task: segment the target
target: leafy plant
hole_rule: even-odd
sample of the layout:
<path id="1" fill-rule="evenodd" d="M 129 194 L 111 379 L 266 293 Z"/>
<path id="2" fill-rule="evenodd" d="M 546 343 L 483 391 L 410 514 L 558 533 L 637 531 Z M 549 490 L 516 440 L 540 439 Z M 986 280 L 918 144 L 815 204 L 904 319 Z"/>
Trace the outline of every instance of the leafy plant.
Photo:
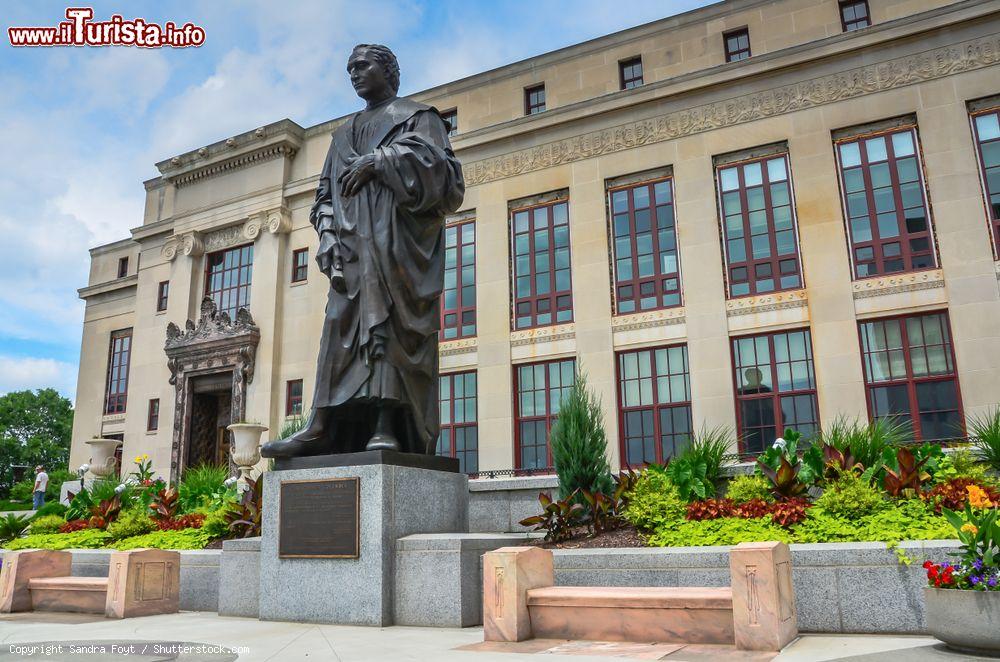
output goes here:
<path id="1" fill-rule="evenodd" d="M 733 516 L 735 509 L 735 505 L 730 499 L 716 499 L 712 498 L 704 500 L 692 502 L 688 504 L 687 511 L 685 516 L 687 520 L 701 520 L 714 519 Z"/>
<path id="2" fill-rule="evenodd" d="M 59 533 L 64 534 L 71 533 L 90 528 L 88 519 L 75 519 L 68 521 L 59 528 Z"/>
<path id="3" fill-rule="evenodd" d="M 821 440 L 843 452 L 849 450 L 855 462 L 867 468 L 880 464 L 885 449 L 898 446 L 907 440 L 911 434 L 906 422 L 898 419 L 879 419 L 863 423 L 856 419 L 851 420 L 841 417 L 836 419 L 830 427 L 821 434 Z"/>
<path id="4" fill-rule="evenodd" d="M 17 515 L 10 513 L 0 519 L 0 542 L 14 539 L 20 537 L 28 528 L 30 524 L 30 518 L 26 515 Z"/>
<path id="5" fill-rule="evenodd" d="M 116 520 L 122 508 L 122 501 L 117 494 L 109 499 L 105 499 L 91 508 L 91 516 L 88 522 L 91 528 L 102 529 L 106 529 L 110 524 Z"/>
<path id="6" fill-rule="evenodd" d="M 781 455 L 778 468 L 774 469 L 766 465 L 762 460 L 758 459 L 757 466 L 763 475 L 771 481 L 771 493 L 779 499 L 796 497 L 806 492 L 808 486 L 798 478 L 803 464 L 796 458 L 794 464 L 790 463 L 787 457 Z"/>
<path id="7" fill-rule="evenodd" d="M 30 526 L 30 532 L 32 535 L 39 534 L 45 534 L 58 533 L 61 526 L 65 524 L 66 520 L 62 516 L 56 515 L 43 515 L 45 516 L 32 518 Z"/>
<path id="8" fill-rule="evenodd" d="M 931 505 L 936 512 L 941 512 L 944 507 L 954 511 L 963 509 L 968 500 L 968 486 L 976 486 L 983 490 L 989 499 L 995 503 L 1000 503 L 1000 491 L 993 487 L 970 478 L 957 478 L 935 486 L 923 496 Z"/>
<path id="9" fill-rule="evenodd" d="M 720 484 L 724 456 L 737 446 L 736 439 L 731 429 L 720 426 L 713 428 L 704 427 L 692 437 L 690 445 L 682 451 L 681 456 L 690 460 L 695 464 L 705 463 L 705 479 L 710 486 L 710 493 L 714 495 Z"/>
<path id="10" fill-rule="evenodd" d="M 754 500 L 773 501 L 773 497 L 770 492 L 770 484 L 768 480 L 761 476 L 751 475 L 741 475 L 736 477 L 729 483 L 726 496 L 734 502 L 738 504 L 749 502 Z"/>
<path id="11" fill-rule="evenodd" d="M 786 528 L 803 521 L 806 517 L 806 509 L 811 506 L 805 498 L 792 498 L 779 501 L 772 505 L 771 509 L 771 518 L 773 523 Z"/>
<path id="12" fill-rule="evenodd" d="M 734 516 L 748 519 L 765 517 L 771 514 L 773 504 L 773 500 L 768 493 L 768 497 L 772 501 L 767 501 L 761 498 L 754 498 L 744 502 L 735 505 L 733 512 Z"/>
<path id="13" fill-rule="evenodd" d="M 82 490 L 71 498 L 70 503 L 65 514 L 66 519 L 70 521 L 89 517 L 91 507 L 94 505 L 90 492 L 87 490 Z"/>
<path id="14" fill-rule="evenodd" d="M 702 458 L 682 456 L 671 459 L 663 471 L 677 488 L 682 499 L 689 501 L 706 498 L 710 495 L 714 495 L 714 484 L 707 478 L 708 470 L 707 462 Z"/>
<path id="15" fill-rule="evenodd" d="M 11 500 L 15 502 L 28 503 L 32 502 L 34 478 L 28 478 L 14 484 L 9 491 L 9 496 Z"/>
<path id="16" fill-rule="evenodd" d="M 280 430 L 278 439 L 287 439 L 301 430 L 305 427 L 307 420 L 302 416 L 292 416 L 287 418 L 286 418 Z"/>
<path id="17" fill-rule="evenodd" d="M 600 400 L 588 387 L 585 374 L 577 374 L 575 383 L 567 394 L 562 397 L 557 420 L 553 425 L 550 434 L 550 442 L 555 470 L 559 480 L 559 497 L 564 500 L 574 493 L 581 500 L 583 491 L 612 493 L 612 479 L 606 455 L 607 443 Z"/>
<path id="18" fill-rule="evenodd" d="M 601 492 L 593 493 L 584 489 L 581 493 L 583 504 L 583 517 L 592 536 L 600 533 L 618 528 L 621 524 L 621 520 L 618 515 L 616 505 L 611 497 Z"/>
<path id="19" fill-rule="evenodd" d="M 157 531 L 137 536 L 127 538 L 111 543 L 110 547 L 119 550 L 146 548 L 169 549 L 174 550 L 203 549 L 211 539 L 203 529 L 186 528 L 181 530 Z"/>
<path id="20" fill-rule="evenodd" d="M 90 497 L 92 504 L 98 504 L 104 501 L 118 497 L 122 504 L 126 507 L 131 504 L 131 486 L 114 480 L 95 480 L 89 488 Z M 126 485 L 125 490 L 120 490 L 119 486 L 123 484 Z"/>
<path id="21" fill-rule="evenodd" d="M 858 518 L 868 515 L 889 505 L 878 490 L 852 472 L 846 472 L 841 474 L 840 478 L 828 485 L 824 492 L 815 502 L 816 506 L 833 515 L 849 518 Z"/>
<path id="22" fill-rule="evenodd" d="M 967 449 L 959 449 L 944 457 L 954 467 L 955 477 L 960 478 L 970 478 L 980 483 L 986 483 L 995 484 L 996 482 L 989 474 L 989 470 L 988 465 L 979 461 L 974 453 Z"/>
<path id="23" fill-rule="evenodd" d="M 220 465 L 200 464 L 200 465 L 186 469 L 177 488 L 179 497 L 180 509 L 184 512 L 190 512 L 205 506 L 210 503 L 214 495 L 225 492 L 226 488 L 224 484 L 228 476 L 228 467 Z"/>
<path id="24" fill-rule="evenodd" d="M 861 474 L 865 468 L 861 463 L 856 461 L 849 447 L 840 449 L 833 445 L 825 442 L 820 445 L 824 469 L 823 475 L 826 480 L 833 480 L 835 481 L 845 474 Z"/>
<path id="25" fill-rule="evenodd" d="M 247 478 L 247 487 L 240 496 L 240 500 L 227 511 L 228 527 L 235 537 L 247 538 L 261 535 L 262 525 L 262 499 L 263 479 Z"/>
<path id="26" fill-rule="evenodd" d="M 47 516 L 56 515 L 62 517 L 67 512 L 67 507 L 57 501 L 51 501 L 53 502 L 48 502 L 35 512 L 31 519 L 36 522 L 39 518 Z"/>
<path id="27" fill-rule="evenodd" d="M 682 518 L 686 508 L 686 503 L 676 487 L 664 472 L 647 469 L 641 473 L 633 488 L 628 494 L 628 503 L 624 510 L 624 516 L 632 525 L 641 530 L 655 530 L 665 526 L 669 526 Z"/>
<path id="28" fill-rule="evenodd" d="M 147 454 L 143 454 L 135 457 L 133 461 L 136 466 L 136 468 L 130 475 L 139 486 L 147 486 L 152 482 L 154 474 L 152 470 L 152 462 Z"/>
<path id="29" fill-rule="evenodd" d="M 171 520 L 175 518 L 178 512 L 179 506 L 179 497 L 177 488 L 166 488 L 160 490 L 156 495 L 149 507 L 152 512 L 153 518 L 158 520 L 163 519 Z"/>
<path id="30" fill-rule="evenodd" d="M 786 429 L 782 438 L 775 441 L 774 445 L 758 457 L 755 470 L 770 481 L 772 494 L 779 498 L 788 498 L 805 492 L 810 484 L 822 475 L 822 455 L 811 446 L 807 455 L 809 463 L 804 463 L 798 454 L 798 446 L 802 435 L 793 429 Z"/>
<path id="31" fill-rule="evenodd" d="M 104 547 L 111 537 L 107 532 L 97 529 L 88 529 L 67 533 L 29 535 L 13 541 L 6 545 L 8 550 L 31 549 L 47 549 L 54 550 L 77 549 L 98 549 Z"/>
<path id="32" fill-rule="evenodd" d="M 897 449 L 887 448 L 885 452 L 885 474 L 883 478 L 883 487 L 889 495 L 894 497 L 905 496 L 913 497 L 919 493 L 923 483 L 930 480 L 930 474 L 923 470 L 923 465 L 928 461 L 928 455 L 919 461 L 909 448 L 902 447 Z M 889 466 L 889 461 L 895 460 L 893 468 Z"/>
<path id="33" fill-rule="evenodd" d="M 719 518 L 721 519 L 694 521 L 681 521 L 671 526 L 658 529 L 652 533 L 648 539 L 648 544 L 652 546 L 690 546 L 733 545 L 743 542 L 781 541 L 787 543 L 793 542 L 792 533 L 766 519 Z"/>
<path id="34" fill-rule="evenodd" d="M 208 513 L 203 522 L 201 528 L 209 535 L 211 539 L 224 538 L 230 536 L 229 524 L 227 520 L 227 515 L 231 509 L 235 507 L 235 503 L 231 502 Z"/>
<path id="35" fill-rule="evenodd" d="M 987 465 L 995 472 L 1000 473 L 1000 405 L 984 413 L 972 415 L 968 419 L 969 436 L 974 438 L 973 444 L 974 454 L 977 460 Z"/>
<path id="36" fill-rule="evenodd" d="M 107 527 L 107 532 L 116 540 L 144 534 L 155 530 L 156 524 L 150 516 L 149 510 L 137 507 L 123 511 L 116 520 Z"/>
<path id="37" fill-rule="evenodd" d="M 206 516 L 201 513 L 190 513 L 181 516 L 175 519 L 161 519 L 155 520 L 155 524 L 156 528 L 162 531 L 171 530 L 180 530 L 188 528 L 201 528 Z"/>
<path id="38" fill-rule="evenodd" d="M 581 504 L 574 502 L 575 493 L 564 499 L 554 500 L 545 493 L 539 493 L 539 502 L 542 508 L 542 514 L 531 516 L 520 521 L 521 526 L 532 526 L 534 531 L 545 531 L 545 541 L 560 542 L 570 539 L 573 527 L 581 524 L 585 509 Z"/>

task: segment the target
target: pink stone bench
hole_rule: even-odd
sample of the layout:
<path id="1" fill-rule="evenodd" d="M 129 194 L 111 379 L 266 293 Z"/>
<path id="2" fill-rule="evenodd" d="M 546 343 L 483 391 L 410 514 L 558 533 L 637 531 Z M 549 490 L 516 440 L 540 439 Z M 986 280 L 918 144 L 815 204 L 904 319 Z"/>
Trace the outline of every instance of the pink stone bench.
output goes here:
<path id="1" fill-rule="evenodd" d="M 24 550 L 6 553 L 0 576 L 0 613 L 35 610 L 46 611 L 101 613 L 110 618 L 124 618 L 177 612 L 179 608 L 179 575 L 180 557 L 177 551 L 139 549 L 112 552 L 108 577 L 71 577 L 71 552 L 40 550 Z"/>
<path id="2" fill-rule="evenodd" d="M 551 551 L 533 547 L 506 547 L 484 554 L 484 636 L 487 641 L 521 641 L 532 638 L 543 638 L 647 643 L 662 642 L 736 645 L 738 649 L 779 651 L 797 636 L 797 623 L 791 581 L 790 553 L 785 543 L 741 543 L 730 553 L 731 587 L 719 588 L 665 587 L 585 587 L 555 586 Z"/>

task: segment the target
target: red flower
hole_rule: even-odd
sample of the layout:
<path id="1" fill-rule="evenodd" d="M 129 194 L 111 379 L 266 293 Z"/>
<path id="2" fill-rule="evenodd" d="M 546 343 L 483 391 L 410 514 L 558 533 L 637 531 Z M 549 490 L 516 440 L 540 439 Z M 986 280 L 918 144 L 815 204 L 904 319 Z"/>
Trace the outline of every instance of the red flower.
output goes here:
<path id="1" fill-rule="evenodd" d="M 924 562 L 922 567 L 925 569 L 929 569 L 935 565 L 930 561 L 928 560 Z"/>

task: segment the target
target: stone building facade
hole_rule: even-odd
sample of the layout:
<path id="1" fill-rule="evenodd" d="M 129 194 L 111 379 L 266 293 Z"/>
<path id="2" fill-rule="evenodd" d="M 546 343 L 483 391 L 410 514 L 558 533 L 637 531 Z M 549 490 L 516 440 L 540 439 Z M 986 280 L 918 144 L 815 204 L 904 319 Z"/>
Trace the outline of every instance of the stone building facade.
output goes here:
<path id="1" fill-rule="evenodd" d="M 415 94 L 454 123 L 453 145 L 466 170 L 467 197 L 445 232 L 449 253 L 441 358 L 444 433 L 440 449 L 460 455 L 467 470 L 546 469 L 551 461 L 546 439 L 556 404 L 579 368 L 602 399 L 612 465 L 663 459 L 684 444 L 688 429 L 728 425 L 744 433 L 740 451 L 757 451 L 788 425 L 808 433 L 837 419 L 900 415 L 920 439 L 962 436 L 964 419 L 1000 403 L 1000 127 L 1000 5 L 994 0 L 730 0 L 525 60 Z M 86 308 L 71 461 L 74 467 L 88 459 L 84 441 L 95 435 L 122 435 L 125 458 L 148 452 L 158 473 L 176 476 L 188 464 L 225 458 L 224 424 L 236 419 L 258 420 L 275 431 L 310 402 L 327 284 L 312 259 L 318 240 L 307 218 L 331 132 L 345 117 L 307 128 L 286 119 L 159 162 L 160 176 L 146 182 L 145 216 L 127 239 L 93 249 L 89 284 L 80 290 Z"/>

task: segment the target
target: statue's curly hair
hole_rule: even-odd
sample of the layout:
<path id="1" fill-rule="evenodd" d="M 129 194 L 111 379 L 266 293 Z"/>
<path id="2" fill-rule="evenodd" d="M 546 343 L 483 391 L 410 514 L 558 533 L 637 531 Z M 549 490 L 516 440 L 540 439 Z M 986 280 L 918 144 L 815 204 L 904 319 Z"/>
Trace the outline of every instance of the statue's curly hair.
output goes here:
<path id="1" fill-rule="evenodd" d="M 359 44 L 354 47 L 352 52 L 360 50 L 366 50 L 370 52 L 374 55 L 375 59 L 382 68 L 385 74 L 386 79 L 395 94 L 399 90 L 400 71 L 398 61 L 393 52 L 386 46 L 378 44 Z"/>

